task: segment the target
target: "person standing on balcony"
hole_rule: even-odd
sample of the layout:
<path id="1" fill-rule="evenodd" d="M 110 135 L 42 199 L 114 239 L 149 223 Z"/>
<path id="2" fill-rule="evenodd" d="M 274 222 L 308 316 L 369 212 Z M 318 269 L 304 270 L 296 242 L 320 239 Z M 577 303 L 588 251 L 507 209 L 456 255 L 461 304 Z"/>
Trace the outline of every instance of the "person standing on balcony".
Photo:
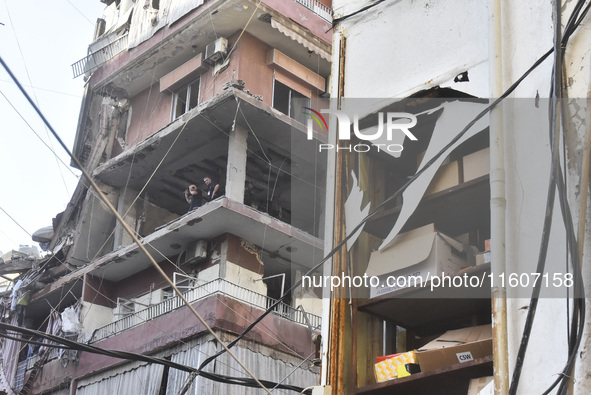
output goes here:
<path id="1" fill-rule="evenodd" d="M 211 181 L 213 180 L 209 177 L 204 177 L 203 181 L 206 185 L 206 194 L 205 199 L 209 201 L 211 201 L 220 196 L 223 194 L 220 189 L 220 184 L 216 181 Z"/>
<path id="2" fill-rule="evenodd" d="M 190 206 L 188 212 L 190 212 L 201 206 L 203 203 L 203 194 L 201 190 L 194 185 L 189 185 L 189 189 L 185 190 L 185 198 L 187 202 Z"/>

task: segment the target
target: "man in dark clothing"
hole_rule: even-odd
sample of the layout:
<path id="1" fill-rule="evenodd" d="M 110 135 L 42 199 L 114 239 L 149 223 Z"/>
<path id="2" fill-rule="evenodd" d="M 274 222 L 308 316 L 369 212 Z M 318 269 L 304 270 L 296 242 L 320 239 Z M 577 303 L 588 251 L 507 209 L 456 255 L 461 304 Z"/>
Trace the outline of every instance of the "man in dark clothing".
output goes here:
<path id="1" fill-rule="evenodd" d="M 205 199 L 209 201 L 211 201 L 217 198 L 218 197 L 223 195 L 223 192 L 221 191 L 219 183 L 216 181 L 211 181 L 213 180 L 209 177 L 204 177 L 203 181 L 206 185 L 206 192 Z"/>
<path id="2" fill-rule="evenodd" d="M 194 185 L 190 185 L 188 190 L 185 190 L 185 198 L 187 202 L 190 206 L 189 207 L 189 212 L 190 212 L 199 207 L 203 204 L 203 195 L 201 190 Z"/>

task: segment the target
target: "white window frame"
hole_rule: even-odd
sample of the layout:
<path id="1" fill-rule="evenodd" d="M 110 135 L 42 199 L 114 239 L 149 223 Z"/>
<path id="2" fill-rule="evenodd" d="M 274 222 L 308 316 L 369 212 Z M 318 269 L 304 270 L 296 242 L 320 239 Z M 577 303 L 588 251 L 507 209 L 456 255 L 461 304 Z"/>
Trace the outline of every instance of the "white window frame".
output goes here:
<path id="1" fill-rule="evenodd" d="M 177 272 L 173 272 L 173 283 L 180 291 L 185 292 L 193 289 L 197 287 L 199 282 L 198 278 L 194 277 L 181 273 Z"/>
<path id="2" fill-rule="evenodd" d="M 193 80 L 189 83 L 176 91 L 174 94 L 172 102 L 172 119 L 174 120 L 186 113 L 192 109 L 198 106 L 200 102 L 200 98 L 201 84 L 200 77 L 196 78 L 198 79 Z M 185 106 L 184 110 L 181 114 L 177 114 L 177 106 L 179 98 L 179 94 L 186 88 L 185 101 Z M 192 90 L 194 87 L 195 83 L 198 83 L 197 90 L 198 88 L 197 97 L 197 101 L 194 107 L 190 108 L 190 101 Z"/>
<path id="3" fill-rule="evenodd" d="M 288 89 L 288 96 L 287 109 L 288 113 L 286 115 L 293 119 L 298 120 L 298 118 L 294 113 L 294 109 L 292 108 L 293 100 L 292 96 L 293 92 L 295 92 L 300 95 L 301 95 L 308 100 L 307 106 L 311 106 L 311 98 L 302 93 L 297 90 L 274 78 L 273 85 L 273 96 L 272 107 L 276 109 L 276 104 L 275 102 L 276 98 L 275 93 L 276 87 L 278 82 Z"/>
<path id="4" fill-rule="evenodd" d="M 124 318 L 128 316 L 133 315 L 135 312 L 135 301 L 123 298 L 118 297 L 117 300 L 117 311 L 114 315 L 118 316 L 118 318 Z"/>

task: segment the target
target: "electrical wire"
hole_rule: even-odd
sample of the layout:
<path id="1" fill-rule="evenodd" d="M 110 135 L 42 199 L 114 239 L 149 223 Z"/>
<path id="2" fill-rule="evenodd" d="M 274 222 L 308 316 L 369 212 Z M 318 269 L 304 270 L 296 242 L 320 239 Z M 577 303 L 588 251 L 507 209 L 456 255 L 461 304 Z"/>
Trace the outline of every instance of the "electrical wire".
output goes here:
<path id="1" fill-rule="evenodd" d="M 88 17 L 69 0 L 66 0 L 78 13 L 92 25 L 95 26 L 95 23 L 91 21 Z"/>
<path id="2" fill-rule="evenodd" d="M 545 264 L 550 232 L 555 193 L 558 188 L 559 201 L 567 236 L 567 246 L 570 257 L 574 280 L 574 309 L 569 336 L 569 352 L 566 364 L 559 376 L 543 394 L 547 394 L 560 384 L 558 394 L 564 394 L 572 369 L 583 334 L 585 315 L 584 287 L 582 281 L 577 245 L 572 218 L 566 197 L 566 189 L 563 176 L 560 170 L 559 146 L 560 136 L 557 129 L 560 129 L 560 111 L 563 107 L 561 101 L 561 94 L 563 90 L 562 73 L 564 65 L 564 52 L 569 39 L 581 22 L 588 11 L 591 4 L 581 13 L 586 0 L 580 0 L 575 6 L 562 37 L 560 21 L 561 4 L 556 1 L 555 8 L 554 63 L 552 75 L 551 99 L 549 106 L 550 141 L 552 154 L 551 171 L 545 215 L 537 269 L 537 273 L 543 273 Z M 516 394 L 540 294 L 542 284 L 536 284 L 532 293 L 511 383 L 508 394 Z"/>
<path id="3" fill-rule="evenodd" d="M 77 95 L 59 91 L 54 90 L 45 88 L 41 88 L 37 86 L 35 86 L 23 84 L 24 87 L 32 88 L 33 89 L 58 94 L 66 96 L 74 97 L 78 99 L 82 98 L 81 97 L 80 95 Z M 0 79 L 0 82 L 11 83 L 9 84 L 14 84 L 14 82 L 12 81 L 4 80 Z"/>
<path id="4" fill-rule="evenodd" d="M 1 207 L 0 206 L 0 210 L 5 214 L 17 225 L 26 233 L 30 236 L 32 237 L 32 235 L 17 221 Z"/>
<path id="5" fill-rule="evenodd" d="M 490 110 L 515 89 L 518 84 L 534 69 L 549 56 L 552 51 L 551 49 L 547 54 L 543 55 L 531 68 L 498 99 L 485 109 L 482 113 L 478 115 L 476 119 L 463 130 L 458 136 L 463 135 L 468 128 Z M 378 206 L 365 218 L 360 223 L 351 234 L 353 234 L 368 220 L 375 214 L 375 210 L 382 207 L 386 203 L 390 201 L 401 193 L 411 182 L 407 182 L 402 188 Z M 343 246 L 349 238 L 351 236 L 347 236 L 344 240 L 339 243 L 328 255 L 310 270 L 307 274 L 311 273 L 320 266 Z M 302 281 L 299 281 L 278 300 L 278 303 L 289 294 L 293 288 L 300 285 Z M 423 170 L 430 166 L 434 160 L 438 158 L 442 152 L 446 150 L 449 147 L 445 147 L 442 151 L 431 160 L 423 169 Z M 418 172 L 410 181 L 415 179 L 423 172 Z M 337 23 L 344 19 L 336 19 Z M 260 317 L 259 321 L 263 318 L 264 317 Z M 579 19 L 579 23 L 583 19 Z M 241 336 L 246 333 L 244 331 Z M 267 311 L 270 312 L 271 308 Z"/>
<path id="6" fill-rule="evenodd" d="M 335 26 L 343 21 L 361 13 L 374 7 L 380 4 L 386 0 L 377 0 L 377 1 L 371 4 L 351 13 L 341 17 L 337 18 L 333 18 L 332 24 L 332 28 L 331 29 L 335 27 Z"/>
<path id="7" fill-rule="evenodd" d="M 6 100 L 9 104 L 30 129 L 39 139 L 51 152 L 65 167 L 67 169 L 77 178 L 80 177 L 65 163 L 63 161 L 56 153 L 53 147 L 49 146 L 32 127 L 21 113 L 1 90 L 0 93 Z"/>
<path id="8" fill-rule="evenodd" d="M 69 289 L 66 293 L 63 292 L 63 288 L 60 296 L 60 300 L 58 301 L 57 306 L 58 306 L 64 301 L 66 297 L 71 291 L 74 287 L 79 279 L 73 282 Z M 19 358 L 19 354 L 24 350 L 25 346 L 23 345 L 19 350 L 13 357 L 10 362 L 14 362 L 15 360 Z M 30 272 L 22 277 L 23 284 L 23 288 L 28 285 L 27 280 L 28 282 Z M 51 316 L 49 314 L 38 326 L 39 329 L 45 325 Z M 5 363 L 4 359 L 0 358 L 0 363 L 2 364 L 2 368 L 5 369 Z M 50 309 L 55 310 L 52 305 L 50 305 Z M 47 343 L 43 343 L 44 346 L 47 346 Z M 39 269 L 40 271 L 47 263 L 46 264 Z M 13 390 L 14 392 L 14 388 L 10 388 Z M 1 332 L 0 337 L 2 337 Z"/>
<path id="9" fill-rule="evenodd" d="M 136 353 L 118 350 L 105 349 L 78 342 L 58 336 L 52 335 L 31 329 L 16 326 L 0 322 L 0 328 L 6 331 L 10 331 L 34 337 L 46 339 L 59 344 L 57 346 L 53 344 L 41 343 L 43 346 L 89 352 L 95 354 L 104 355 L 120 359 L 158 364 L 190 373 L 195 372 L 195 368 L 173 362 L 169 360 Z M 258 383 L 252 379 L 244 377 L 235 377 L 217 374 L 210 372 L 200 372 L 201 376 L 211 380 L 223 383 L 252 387 L 259 387 Z M 300 387 L 278 383 L 280 384 L 276 388 L 299 392 L 304 390 Z M 274 387 L 277 383 L 266 380 L 260 380 L 268 387 Z M 20 341 L 24 343 L 31 343 L 35 344 L 39 342 L 16 338 L 14 340 Z M 15 338 L 13 336 L 0 332 L 0 337 L 11 338 Z"/>
<path id="10" fill-rule="evenodd" d="M 11 16 L 8 4 L 5 0 L 5 5 L 7 13 L 10 23 L 12 31 L 15 37 L 15 41 L 16 41 L 26 74 L 30 85 L 32 86 L 33 84 L 19 40 Z M 57 167 L 63 182 L 65 188 L 68 195 L 70 194 L 62 169 L 56 155 L 56 161 Z M 39 106 L 39 101 L 36 95 L 35 89 L 33 89 L 33 97 L 34 95 L 36 105 Z M 46 131 L 49 143 L 53 148 L 52 142 L 47 128 L 46 126 Z M 23 87 L 21 86 L 19 89 Z"/>

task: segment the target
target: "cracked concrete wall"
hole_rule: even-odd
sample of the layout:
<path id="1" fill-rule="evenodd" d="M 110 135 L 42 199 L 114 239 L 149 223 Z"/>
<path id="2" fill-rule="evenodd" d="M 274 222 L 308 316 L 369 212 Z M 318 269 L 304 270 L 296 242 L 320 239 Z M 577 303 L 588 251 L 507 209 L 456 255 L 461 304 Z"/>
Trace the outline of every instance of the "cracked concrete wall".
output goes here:
<path id="1" fill-rule="evenodd" d="M 68 254 L 68 262 L 77 265 L 85 265 L 89 263 L 98 256 L 102 255 L 111 250 L 112 245 L 108 240 L 116 220 L 108 208 L 92 191 L 87 194 L 81 212 L 74 235 L 74 243 Z M 105 184 L 98 182 L 96 183 L 112 204 L 116 205 L 119 195 L 118 190 Z"/>
<path id="2" fill-rule="evenodd" d="M 394 1 L 372 8 L 349 19 L 343 24 L 347 42 L 346 46 L 345 69 L 347 74 L 344 93 L 346 97 L 361 98 L 379 98 L 404 97 L 409 93 L 439 85 L 452 80 L 451 87 L 463 91 L 469 87 L 471 93 L 481 97 L 488 97 L 488 70 L 486 62 L 488 56 L 487 33 L 487 10 L 485 2 L 456 0 L 452 1 Z M 335 17 L 347 15 L 373 2 L 367 1 L 334 0 Z M 453 83 L 453 77 L 467 70 L 476 74 L 468 83 Z"/>
<path id="3" fill-rule="evenodd" d="M 314 314 L 318 316 L 322 316 L 322 299 L 315 293 L 313 288 L 305 287 L 300 287 L 293 291 L 293 295 L 294 301 L 293 305 L 296 309 L 300 304 L 307 313 Z M 298 270 L 292 270 L 292 275 L 296 282 L 300 280 L 302 276 L 302 271 Z"/>
<path id="4" fill-rule="evenodd" d="M 113 321 L 113 309 L 97 304 L 86 302 L 83 301 L 80 315 L 81 327 L 81 334 L 91 334 L 94 330 L 110 323 Z"/>
<path id="5" fill-rule="evenodd" d="M 140 235 L 145 236 L 153 232 L 156 228 L 173 220 L 178 218 L 178 214 L 169 211 L 149 201 L 149 198 L 139 199 L 138 203 L 143 209 L 139 219 L 141 223 L 139 226 L 139 231 Z"/>
<path id="6" fill-rule="evenodd" d="M 132 204 L 138 192 L 131 189 L 128 189 L 120 194 L 116 205 L 118 213 L 121 215 L 125 222 L 131 229 L 136 230 L 138 214 L 138 202 L 135 202 L 132 207 Z M 124 229 L 119 222 L 115 225 L 113 251 L 120 247 L 133 243 L 133 239 L 125 229 Z"/>
<path id="7" fill-rule="evenodd" d="M 204 268 L 200 269 L 197 278 L 202 282 L 206 282 L 214 280 L 218 278 L 222 278 L 237 285 L 241 286 L 263 295 L 267 295 L 267 285 L 262 281 L 264 270 L 264 264 L 260 257 L 260 248 L 244 241 L 238 237 L 231 234 L 225 234 L 211 241 L 216 246 L 211 256 L 211 262 Z"/>

